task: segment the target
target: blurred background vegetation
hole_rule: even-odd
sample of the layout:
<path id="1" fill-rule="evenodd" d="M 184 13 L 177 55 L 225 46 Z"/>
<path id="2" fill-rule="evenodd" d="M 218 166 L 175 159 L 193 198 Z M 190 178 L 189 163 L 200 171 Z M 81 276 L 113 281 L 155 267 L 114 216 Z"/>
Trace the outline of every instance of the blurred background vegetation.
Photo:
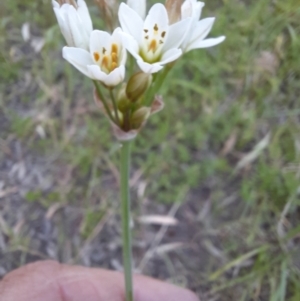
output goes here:
<path id="1" fill-rule="evenodd" d="M 241 300 L 300 301 L 300 98 L 300 6 L 298 0 L 207 0 L 202 16 L 216 16 L 216 21 L 210 36 L 227 35 L 226 41 L 217 47 L 189 52 L 178 62 L 160 92 L 164 97 L 166 108 L 150 120 L 135 142 L 131 183 L 133 200 L 135 266 L 137 271 L 191 288 L 198 293 L 202 300 Z M 61 50 L 64 43 L 49 0 L 2 0 L 0 6 L 0 276 L 29 261 L 51 258 L 66 262 L 121 270 L 121 249 L 118 204 L 118 144 L 112 136 L 108 123 L 94 105 L 92 97 L 92 83 L 61 58 Z M 104 29 L 104 23 L 94 2 L 87 0 L 95 28 Z M 145 224 L 142 215 L 162 214 L 159 224 Z M 168 225 L 169 218 L 177 220 L 177 225 Z"/>

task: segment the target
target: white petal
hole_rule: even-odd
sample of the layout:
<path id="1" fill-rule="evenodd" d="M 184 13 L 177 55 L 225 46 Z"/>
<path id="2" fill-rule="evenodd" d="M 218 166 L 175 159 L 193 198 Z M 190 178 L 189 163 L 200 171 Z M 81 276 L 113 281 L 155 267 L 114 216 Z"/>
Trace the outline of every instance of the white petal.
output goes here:
<path id="1" fill-rule="evenodd" d="M 139 53 L 138 55 L 139 49 L 139 47 L 137 41 L 133 39 L 133 37 L 125 33 L 122 33 L 122 41 L 123 45 L 131 54 L 131 55 L 137 59 L 140 58 Z"/>
<path id="2" fill-rule="evenodd" d="M 118 44 L 122 44 L 122 33 L 123 33 L 121 28 L 119 27 L 118 27 L 113 31 L 112 36 L 112 40 Z"/>
<path id="3" fill-rule="evenodd" d="M 99 66 L 97 65 L 88 65 L 87 68 L 89 75 L 89 77 L 95 80 L 100 80 L 98 81 L 104 82 L 104 81 L 107 76 L 107 74 L 101 70 Z"/>
<path id="4" fill-rule="evenodd" d="M 122 45 L 121 44 L 122 49 L 120 54 L 119 65 L 125 65 L 127 60 L 127 53 L 126 48 Z"/>
<path id="5" fill-rule="evenodd" d="M 146 9 L 146 0 L 127 0 L 127 5 L 139 14 L 139 16 L 143 19 L 145 19 Z"/>
<path id="6" fill-rule="evenodd" d="M 205 38 L 209 33 L 210 32 L 215 20 L 215 18 L 207 18 L 199 21 L 197 23 L 195 27 L 188 43 L 188 48 L 189 46 L 189 45 L 197 40 L 197 41 L 205 39 Z"/>
<path id="7" fill-rule="evenodd" d="M 87 76 L 90 77 L 87 66 L 94 63 L 93 62 L 91 56 L 89 52 L 83 49 L 72 47 L 63 47 L 63 58 L 65 59 L 81 72 Z"/>
<path id="8" fill-rule="evenodd" d="M 184 1 L 184 2 L 181 7 L 181 17 L 182 19 L 187 18 L 192 16 L 192 2 L 191 0 L 188 0 Z"/>
<path id="9" fill-rule="evenodd" d="M 156 23 L 160 31 L 165 31 L 168 27 L 168 23 L 169 23 L 168 19 L 168 15 L 166 9 L 164 5 L 160 3 L 155 3 L 157 4 L 153 5 L 149 11 L 144 23 L 144 28 L 149 29 L 147 30 L 152 30 L 155 25 Z"/>
<path id="10" fill-rule="evenodd" d="M 202 8 L 203 8 L 205 4 L 203 2 L 199 2 L 196 0 L 187 0 L 182 4 L 181 9 L 181 15 L 182 19 L 189 17 L 193 17 L 194 18 L 198 21 L 200 17 Z"/>
<path id="11" fill-rule="evenodd" d="M 160 63 L 156 63 L 150 64 L 146 62 L 145 63 L 142 59 L 138 59 L 137 62 L 137 63 L 141 70 L 145 73 L 152 74 L 150 73 L 155 73 L 161 70 L 163 67 Z"/>
<path id="12" fill-rule="evenodd" d="M 60 6 L 60 9 L 63 13 L 67 12 L 70 5 L 71 4 L 65 3 L 64 4 Z"/>
<path id="13" fill-rule="evenodd" d="M 202 8 L 206 5 L 204 4 L 206 3 L 197 1 L 196 2 L 193 9 L 193 15 L 192 17 L 194 18 L 198 21 L 200 18 L 202 12 Z"/>
<path id="14" fill-rule="evenodd" d="M 213 38 L 202 40 L 197 40 L 188 46 L 187 51 L 189 51 L 195 49 L 206 48 L 214 46 L 221 43 L 225 40 L 225 36 L 221 36 L 217 38 Z"/>
<path id="15" fill-rule="evenodd" d="M 89 72 L 90 72 L 90 77 L 94 79 L 98 80 L 102 82 L 106 85 L 111 87 L 117 85 L 124 80 L 125 74 L 125 68 L 123 65 L 113 70 L 111 73 L 107 74 L 102 71 L 98 65 L 91 65 L 87 67 Z"/>
<path id="16" fill-rule="evenodd" d="M 68 46 L 75 46 L 75 44 L 72 36 L 69 22 L 67 22 L 67 17 L 66 19 L 69 4 L 64 4 L 61 8 L 60 5 L 55 1 L 52 2 L 53 6 L 53 9 L 57 19 L 61 32 L 65 39 Z"/>
<path id="17" fill-rule="evenodd" d="M 72 38 L 70 34 L 70 31 L 68 25 L 65 21 L 63 15 L 58 7 L 53 7 L 54 12 L 56 16 L 57 20 L 58 23 L 61 31 L 67 43 L 67 45 L 71 46 L 75 46 Z"/>
<path id="18" fill-rule="evenodd" d="M 184 53 L 191 40 L 193 34 L 196 27 L 197 23 L 198 20 L 194 18 L 191 18 L 191 20 L 188 30 L 187 28 L 187 33 L 184 38 L 181 45 L 180 44 L 180 48 L 184 50 Z"/>
<path id="19" fill-rule="evenodd" d="M 143 21 L 141 17 L 132 9 L 127 5 L 125 3 L 121 3 L 119 9 L 118 15 L 120 24 L 124 32 L 130 34 L 133 38 L 139 42 L 142 35 L 143 25 Z"/>
<path id="20" fill-rule="evenodd" d="M 89 41 L 88 42 L 88 37 L 80 20 L 76 10 L 72 5 L 68 5 L 67 10 L 65 14 L 66 21 L 67 23 L 73 40 L 74 46 L 85 49 L 88 49 L 88 45 Z"/>
<path id="21" fill-rule="evenodd" d="M 89 42 L 90 49 L 90 53 L 93 54 L 94 52 L 98 52 L 103 50 L 104 47 L 107 51 L 110 47 L 111 43 L 111 37 L 109 33 L 103 31 L 97 30 L 93 30 L 90 36 L 90 44 Z"/>
<path id="22" fill-rule="evenodd" d="M 189 33 L 188 31 L 190 27 L 190 24 L 192 20 L 191 18 L 187 18 L 183 20 L 182 20 L 171 25 L 169 28 L 165 43 L 163 47 L 163 50 L 167 50 L 169 49 L 178 47 L 182 42 L 185 37 L 185 35 Z"/>
<path id="23" fill-rule="evenodd" d="M 177 59 L 182 55 L 182 51 L 181 49 L 173 48 L 164 53 L 161 59 L 160 64 L 162 64 L 163 65 L 176 60 Z"/>
<path id="24" fill-rule="evenodd" d="M 119 65 L 124 65 L 126 64 L 127 56 L 127 52 L 123 42 L 123 37 L 122 35 L 124 34 L 121 28 L 119 27 L 117 28 L 116 28 L 112 34 L 112 39 L 111 37 L 112 42 L 117 44 L 118 45 L 120 49 L 119 54 L 120 58 L 119 61 Z M 133 38 L 130 38 L 134 41 L 136 41 L 132 39 Z"/>
<path id="25" fill-rule="evenodd" d="M 109 73 L 104 82 L 106 85 L 112 87 L 117 85 L 123 81 L 125 77 L 125 67 L 126 66 L 122 65 L 118 67 L 111 72 Z"/>
<path id="26" fill-rule="evenodd" d="M 60 8 L 60 6 L 58 2 L 54 0 L 52 0 L 52 4 L 53 8 L 55 7 L 56 8 Z"/>
<path id="27" fill-rule="evenodd" d="M 88 9 L 88 8 L 84 0 L 78 0 L 77 2 L 78 6 L 77 11 L 81 19 L 83 27 L 88 35 L 92 32 L 93 29 L 92 22 Z"/>

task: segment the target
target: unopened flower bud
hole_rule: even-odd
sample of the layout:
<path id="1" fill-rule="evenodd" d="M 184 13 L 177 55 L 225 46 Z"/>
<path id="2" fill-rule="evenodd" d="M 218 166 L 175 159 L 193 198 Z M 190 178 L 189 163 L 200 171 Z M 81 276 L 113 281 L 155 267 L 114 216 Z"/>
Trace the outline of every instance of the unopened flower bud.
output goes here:
<path id="1" fill-rule="evenodd" d="M 180 21 L 181 17 L 181 7 L 184 1 L 185 0 L 166 0 L 165 5 L 168 14 L 169 20 L 169 24 L 172 24 L 177 22 Z"/>
<path id="2" fill-rule="evenodd" d="M 131 118 L 131 126 L 133 129 L 137 129 L 141 127 L 149 117 L 151 113 L 151 109 L 148 107 L 142 107 L 140 108 L 134 112 Z"/>
<path id="3" fill-rule="evenodd" d="M 119 91 L 117 97 L 117 104 L 118 110 L 119 110 L 124 113 L 125 112 L 131 107 L 131 102 L 128 98 L 126 94 L 126 87 L 124 84 Z"/>
<path id="4" fill-rule="evenodd" d="M 136 102 L 144 93 L 148 88 L 151 83 L 152 79 L 152 78 L 151 74 L 143 73 L 144 72 L 139 72 L 135 74 L 129 79 L 126 89 L 126 94 L 129 100 L 133 101 L 131 102 Z"/>

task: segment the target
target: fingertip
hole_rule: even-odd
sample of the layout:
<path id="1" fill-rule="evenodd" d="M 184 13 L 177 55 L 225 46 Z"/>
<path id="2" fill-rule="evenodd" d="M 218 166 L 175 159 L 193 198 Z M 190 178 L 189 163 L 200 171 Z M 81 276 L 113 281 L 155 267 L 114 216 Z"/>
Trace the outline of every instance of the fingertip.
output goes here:
<path id="1" fill-rule="evenodd" d="M 40 261 L 33 263 L 31 263 L 14 270 L 5 276 L 0 283 L 0 289 L 1 301 L 25 301 L 29 300 L 34 301 L 36 296 L 38 299 L 42 294 L 45 287 L 48 293 L 46 298 L 44 298 L 45 301 L 58 299 L 57 287 L 54 282 L 48 280 L 55 278 L 61 269 L 61 265 L 55 261 L 47 260 L 45 261 Z"/>
<path id="2" fill-rule="evenodd" d="M 1 301 L 41 301 L 56 301 L 65 300 L 80 301 L 84 300 L 95 301 L 104 301 L 108 300 L 120 301 L 125 300 L 124 283 L 124 279 L 122 273 L 99 269 L 65 265 L 54 261 L 43 261 L 26 265 L 8 274 L 0 283 L 0 289 Z M 134 301 L 155 301 L 159 300 L 176 301 L 199 301 L 199 298 L 192 292 L 186 289 L 161 281 L 148 277 L 140 275 L 135 275 L 133 280 L 134 286 Z"/>

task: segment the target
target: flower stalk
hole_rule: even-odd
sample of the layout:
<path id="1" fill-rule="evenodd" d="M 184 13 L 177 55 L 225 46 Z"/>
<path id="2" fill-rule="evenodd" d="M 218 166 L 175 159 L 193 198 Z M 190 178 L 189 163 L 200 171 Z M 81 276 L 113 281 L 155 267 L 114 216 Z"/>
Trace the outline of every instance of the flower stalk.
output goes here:
<path id="1" fill-rule="evenodd" d="M 111 111 L 105 99 L 105 98 L 102 93 L 99 83 L 95 80 L 92 82 L 94 82 L 95 88 L 98 96 L 101 100 L 105 108 L 105 111 L 108 115 L 111 120 L 115 123 L 115 119 L 113 117 L 111 113 Z"/>
<path id="2" fill-rule="evenodd" d="M 130 162 L 130 157 L 131 141 L 127 141 L 122 144 L 121 153 L 121 162 L 120 166 L 121 180 L 121 205 L 122 227 L 123 255 L 123 261 L 125 281 L 126 301 L 133 301 L 133 296 L 132 273 L 132 255 L 131 232 L 130 225 L 131 221 L 130 212 L 130 199 L 129 184 Z"/>
<path id="3" fill-rule="evenodd" d="M 172 68 L 174 64 L 173 62 L 172 64 L 168 64 L 160 73 L 158 73 L 155 79 L 152 84 L 152 85 L 148 90 L 145 96 L 144 103 L 147 105 L 151 104 L 155 95 L 159 91 L 169 72 Z"/>
<path id="4" fill-rule="evenodd" d="M 120 186 L 122 226 L 123 256 L 126 301 L 133 301 L 132 262 L 131 230 L 129 177 L 130 171 L 130 155 L 131 141 L 135 139 L 150 117 L 164 108 L 162 97 L 157 94 L 175 63 L 182 55 L 194 49 L 212 47 L 224 41 L 224 36 L 206 39 L 214 23 L 215 18 L 207 18 L 200 20 L 201 13 L 204 3 L 196 0 L 166 0 L 165 6 L 161 3 L 155 3 L 146 14 L 146 0 L 127 0 L 127 4 L 123 2 L 119 5 L 118 14 L 120 27 L 115 28 L 111 34 L 102 30 L 93 30 L 93 26 L 85 0 L 52 0 L 53 9 L 62 33 L 66 41 L 67 46 L 63 47 L 62 56 L 79 71 L 93 81 L 95 86 L 94 93 L 95 103 L 103 114 L 108 118 L 114 135 L 122 145 L 120 157 L 120 173 L 121 177 Z M 103 14 L 111 12 L 107 21 L 108 25 L 113 25 L 114 6 L 117 1 L 95 0 L 103 10 Z M 127 51 L 131 54 L 127 61 Z M 135 70 L 136 65 L 141 71 Z M 102 87 L 106 89 L 103 94 Z"/>
<path id="5" fill-rule="evenodd" d="M 111 99 L 111 100 L 113 104 L 115 115 L 116 121 L 118 126 L 119 125 L 120 127 L 120 120 L 118 112 L 117 104 L 115 98 L 112 88 L 110 88 L 109 91 Z"/>

